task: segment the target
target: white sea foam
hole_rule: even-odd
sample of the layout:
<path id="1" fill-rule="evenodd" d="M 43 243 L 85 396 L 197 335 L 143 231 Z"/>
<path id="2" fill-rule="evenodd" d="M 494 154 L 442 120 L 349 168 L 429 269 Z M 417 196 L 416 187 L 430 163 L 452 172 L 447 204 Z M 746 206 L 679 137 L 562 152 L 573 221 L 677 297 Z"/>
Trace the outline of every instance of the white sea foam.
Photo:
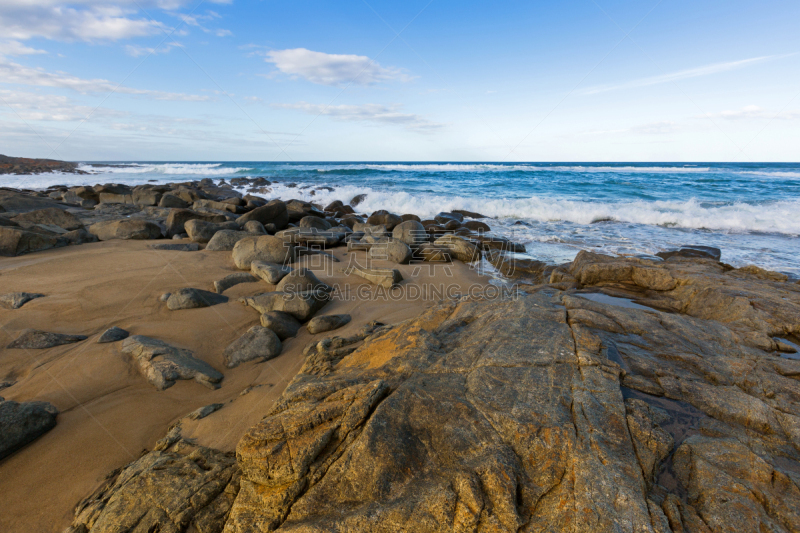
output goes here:
<path id="1" fill-rule="evenodd" d="M 98 164 L 88 165 L 80 165 L 79 170 L 92 173 L 125 174 L 142 174 L 175 175 L 220 176 L 231 175 L 241 171 L 249 170 L 249 167 L 222 167 L 220 163 L 129 163 L 131 164 L 107 165 Z"/>
<path id="2" fill-rule="evenodd" d="M 366 199 L 356 208 L 363 213 L 383 209 L 398 213 L 414 213 L 423 217 L 430 217 L 441 211 L 466 210 L 501 219 L 517 219 L 536 222 L 551 222 L 562 221 L 585 225 L 603 221 L 610 221 L 693 229 L 704 229 L 734 232 L 758 232 L 800 235 L 800 200 L 777 201 L 766 204 L 737 203 L 725 205 L 707 206 L 694 199 L 683 201 L 661 201 L 597 202 L 569 200 L 538 196 L 514 199 L 496 199 L 413 193 L 398 191 L 382 191 L 356 186 L 342 186 L 333 191 L 317 190 L 312 197 L 309 189 L 288 188 L 275 183 L 269 196 L 277 198 L 300 198 L 325 205 L 335 200 L 346 202 L 358 194 L 366 193 Z"/>
<path id="3" fill-rule="evenodd" d="M 320 172 L 334 172 L 338 170 L 362 170 L 360 169 L 391 171 L 440 172 L 508 172 L 517 171 L 540 172 L 560 172 L 613 173 L 703 173 L 711 171 L 709 167 L 684 166 L 664 167 L 614 166 L 594 166 L 566 165 L 552 166 L 521 164 L 517 165 L 504 165 L 487 163 L 459 164 L 398 163 L 399 164 L 365 164 L 339 165 L 331 164 L 315 169 Z"/>

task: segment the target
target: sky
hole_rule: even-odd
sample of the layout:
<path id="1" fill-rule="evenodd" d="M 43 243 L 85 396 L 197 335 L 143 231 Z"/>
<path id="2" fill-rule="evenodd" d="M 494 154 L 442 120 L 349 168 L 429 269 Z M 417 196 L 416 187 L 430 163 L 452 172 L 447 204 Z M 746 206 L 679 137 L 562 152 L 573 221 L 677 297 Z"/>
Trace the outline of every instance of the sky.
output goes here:
<path id="1" fill-rule="evenodd" d="M 138 0 L 0 0 L 0 154 L 84 161 L 648 161 L 798 162 L 800 153 L 800 2 L 721 0 L 599 0 L 460 2 L 441 0 L 378 1 Z"/>

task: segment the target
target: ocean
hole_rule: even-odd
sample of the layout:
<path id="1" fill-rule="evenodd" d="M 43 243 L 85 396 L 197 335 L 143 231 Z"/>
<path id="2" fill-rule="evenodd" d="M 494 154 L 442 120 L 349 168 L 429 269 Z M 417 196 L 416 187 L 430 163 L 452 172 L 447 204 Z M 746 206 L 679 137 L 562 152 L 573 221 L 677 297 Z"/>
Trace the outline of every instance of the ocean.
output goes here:
<path id="1" fill-rule="evenodd" d="M 530 257 L 555 263 L 570 261 L 580 249 L 621 255 L 649 254 L 686 245 L 716 246 L 722 250 L 722 260 L 735 266 L 753 264 L 800 278 L 800 163 L 678 163 L 584 163 L 276 162 L 87 162 L 78 167 L 94 175 L 50 174 L 27 176 L 3 176 L 0 181 L 3 186 L 22 188 L 42 188 L 58 184 L 69 185 L 103 183 L 135 184 L 243 177 L 264 177 L 274 182 L 265 197 L 298 198 L 326 205 L 334 200 L 348 201 L 359 193 L 367 195 L 356 211 L 368 213 L 381 208 L 400 214 L 411 213 L 424 217 L 455 209 L 474 211 L 493 218 L 487 221 L 495 233 L 525 244 Z"/>

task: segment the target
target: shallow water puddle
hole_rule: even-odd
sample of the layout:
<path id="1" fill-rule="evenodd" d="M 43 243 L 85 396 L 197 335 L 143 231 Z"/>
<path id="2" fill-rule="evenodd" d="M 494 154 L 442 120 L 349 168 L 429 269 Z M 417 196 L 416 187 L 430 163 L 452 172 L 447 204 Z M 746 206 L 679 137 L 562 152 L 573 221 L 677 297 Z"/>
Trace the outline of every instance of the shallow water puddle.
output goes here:
<path id="1" fill-rule="evenodd" d="M 781 352 L 780 356 L 784 358 L 796 360 L 800 360 L 800 345 L 794 342 L 784 338 L 776 337 L 775 336 L 774 340 L 778 341 L 795 349 L 794 353 Z"/>
<path id="2" fill-rule="evenodd" d="M 632 299 L 611 296 L 601 293 L 575 293 L 575 295 L 595 302 L 627 308 L 653 311 L 653 308 L 636 303 Z"/>

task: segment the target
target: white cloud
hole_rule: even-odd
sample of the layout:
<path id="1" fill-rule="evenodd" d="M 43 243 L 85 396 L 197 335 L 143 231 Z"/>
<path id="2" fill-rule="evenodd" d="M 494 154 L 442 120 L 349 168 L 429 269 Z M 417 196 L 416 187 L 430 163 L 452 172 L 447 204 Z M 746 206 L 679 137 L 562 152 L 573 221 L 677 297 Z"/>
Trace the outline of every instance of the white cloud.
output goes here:
<path id="1" fill-rule="evenodd" d="M 96 93 L 107 93 L 114 91 L 118 94 L 125 94 L 148 97 L 158 100 L 194 101 L 206 101 L 211 99 L 210 97 L 180 93 L 173 93 L 153 90 L 137 89 L 114 83 L 104 79 L 84 79 L 61 72 L 49 72 L 39 68 L 31 68 L 0 58 L 0 82 L 45 87 L 53 87 L 70 89 L 83 94 Z"/>
<path id="2" fill-rule="evenodd" d="M 423 132 L 429 132 L 443 127 L 443 125 L 426 119 L 420 115 L 400 112 L 400 105 L 385 106 L 380 104 L 344 105 L 329 106 L 300 102 L 293 104 L 275 104 L 274 107 L 285 109 L 294 109 L 303 111 L 309 114 L 328 116 L 336 120 L 362 122 L 370 122 L 403 126 L 408 129 Z"/>
<path id="3" fill-rule="evenodd" d="M 13 91 L 0 89 L 0 102 L 13 109 L 13 116 L 17 116 L 27 121 L 71 121 L 80 120 L 90 117 L 116 117 L 125 115 L 125 113 L 106 108 L 95 108 L 79 105 L 69 98 L 64 96 L 39 94 L 35 93 Z"/>
<path id="4" fill-rule="evenodd" d="M 5 56 L 17 56 L 22 55 L 43 54 L 47 51 L 31 48 L 24 45 L 18 41 L 12 40 L 0 41 L 0 57 Z"/>
<path id="5" fill-rule="evenodd" d="M 181 47 L 182 45 L 177 42 L 169 42 L 157 48 L 147 47 L 143 47 L 135 45 L 125 45 L 126 54 L 136 57 L 159 54 L 165 54 L 170 52 L 175 47 Z"/>
<path id="6" fill-rule="evenodd" d="M 729 120 L 754 119 L 764 118 L 771 119 L 792 120 L 800 118 L 800 112 L 796 111 L 786 111 L 779 113 L 767 110 L 755 105 L 749 105 L 737 110 L 727 110 L 717 113 L 707 113 L 700 118 L 717 118 Z"/>
<path id="7" fill-rule="evenodd" d="M 753 58 L 736 61 L 713 64 L 691 69 L 674 72 L 662 75 L 638 79 L 618 84 L 593 86 L 580 91 L 578 93 L 588 95 L 623 89 L 628 89 L 656 85 L 686 79 L 706 76 L 742 68 L 767 61 L 789 56 L 785 55 L 774 55 Z"/>
<path id="8" fill-rule="evenodd" d="M 270 51 L 266 53 L 266 61 L 274 64 L 279 71 L 294 77 L 300 77 L 317 84 L 337 86 L 347 84 L 351 82 L 361 85 L 369 85 L 386 81 L 408 81 L 412 78 L 399 69 L 395 68 L 384 68 L 366 56 L 338 54 L 330 54 L 312 51 L 304 48 L 291 49 Z"/>

